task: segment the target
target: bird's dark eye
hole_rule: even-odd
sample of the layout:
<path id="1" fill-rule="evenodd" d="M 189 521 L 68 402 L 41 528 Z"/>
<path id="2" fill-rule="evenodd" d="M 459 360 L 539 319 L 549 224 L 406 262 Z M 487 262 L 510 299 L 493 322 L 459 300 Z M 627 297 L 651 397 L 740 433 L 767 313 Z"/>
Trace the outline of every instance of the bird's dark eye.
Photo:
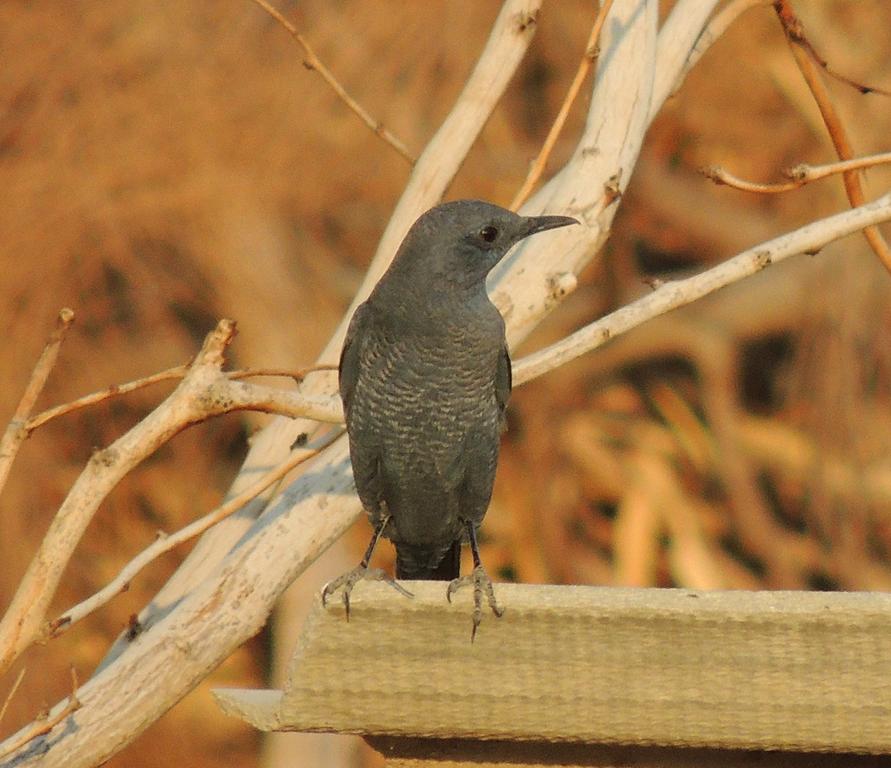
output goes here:
<path id="1" fill-rule="evenodd" d="M 499 233 L 497 228 L 493 226 L 485 226 L 480 230 L 479 234 L 482 239 L 487 242 L 492 243 L 497 237 Z"/>

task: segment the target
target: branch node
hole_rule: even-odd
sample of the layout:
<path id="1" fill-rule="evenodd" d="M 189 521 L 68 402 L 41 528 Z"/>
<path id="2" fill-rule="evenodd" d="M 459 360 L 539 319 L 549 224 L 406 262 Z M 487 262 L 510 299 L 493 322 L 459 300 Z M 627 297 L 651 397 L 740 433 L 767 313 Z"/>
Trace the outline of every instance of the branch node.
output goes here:
<path id="1" fill-rule="evenodd" d="M 46 633 L 48 638 L 52 639 L 62 634 L 67 627 L 71 622 L 70 616 L 66 615 L 62 615 L 53 620 L 48 622 L 46 626 Z"/>
<path id="2" fill-rule="evenodd" d="M 576 73 L 562 104 L 538 155 L 532 164 L 526 178 L 509 206 L 511 210 L 516 211 L 525 203 L 543 173 L 572 106 L 591 67 L 594 58 L 591 54 L 592 49 L 599 53 L 597 48 L 600 32 L 614 0 L 605 0 L 600 5 Z"/>
<path id="3" fill-rule="evenodd" d="M 37 737 L 50 732 L 54 727 L 82 707 L 82 703 L 77 696 L 78 683 L 76 671 L 72 666 L 71 670 L 72 690 L 64 707 L 56 714 L 51 716 L 49 709 L 42 710 L 36 716 L 30 727 L 18 738 L 14 739 L 0 754 L 1 759 L 14 752 Z"/>
<path id="4" fill-rule="evenodd" d="M 706 178 L 717 184 L 722 185 L 727 184 L 723 177 L 723 171 L 719 167 L 712 165 L 698 167 L 698 172 Z"/>
<path id="5" fill-rule="evenodd" d="M 556 274 L 552 274 L 548 279 L 548 284 L 551 297 L 555 300 L 559 300 L 565 297 L 576 289 L 578 282 L 576 275 L 571 272 L 563 272 Z"/>
<path id="6" fill-rule="evenodd" d="M 104 448 L 95 448 L 89 462 L 95 466 L 108 468 L 114 465 L 118 458 L 117 450 L 108 447 Z"/>
<path id="7" fill-rule="evenodd" d="M 127 629 L 125 635 L 126 642 L 133 642 L 145 629 L 139 620 L 137 614 L 134 613 L 129 616 Z"/>
<path id="8" fill-rule="evenodd" d="M 807 179 L 809 171 L 809 166 L 805 164 L 799 164 L 793 167 L 785 169 L 782 172 L 785 177 L 793 181 L 800 182 L 805 182 Z"/>
<path id="9" fill-rule="evenodd" d="M 192 367 L 203 363 L 221 369 L 225 361 L 225 351 L 232 341 L 237 333 L 237 325 L 235 321 L 224 317 L 218 323 L 216 327 L 206 337 L 201 350 L 192 363 Z"/>
<path id="10" fill-rule="evenodd" d="M 520 34 L 524 33 L 531 28 L 534 28 L 537 23 L 537 11 L 526 13 L 518 13 L 515 18 L 515 31 Z"/>
<path id="11" fill-rule="evenodd" d="M 605 203 L 604 207 L 608 207 L 610 205 L 616 200 L 621 198 L 622 194 L 621 187 L 622 169 L 619 169 L 617 173 L 610 177 L 604 185 Z"/>

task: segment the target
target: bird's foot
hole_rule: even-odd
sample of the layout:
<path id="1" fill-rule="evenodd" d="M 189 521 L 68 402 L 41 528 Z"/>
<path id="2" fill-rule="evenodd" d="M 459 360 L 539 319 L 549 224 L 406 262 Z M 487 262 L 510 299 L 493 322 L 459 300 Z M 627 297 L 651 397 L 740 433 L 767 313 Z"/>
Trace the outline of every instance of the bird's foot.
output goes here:
<path id="1" fill-rule="evenodd" d="M 472 573 L 452 580 L 447 589 L 447 599 L 451 603 L 452 596 L 459 588 L 473 584 L 474 596 L 473 626 L 471 637 L 473 643 L 478 627 L 482 620 L 483 611 L 482 607 L 483 595 L 485 594 L 489 606 L 496 617 L 501 617 L 505 611 L 497 603 L 492 582 L 480 564 L 473 569 Z"/>
<path id="2" fill-rule="evenodd" d="M 345 573 L 328 583 L 323 589 L 321 597 L 323 606 L 326 606 L 328 598 L 339 589 L 343 589 L 341 595 L 345 610 L 347 622 L 350 617 L 350 595 L 355 585 L 363 579 L 370 580 L 383 581 L 405 596 L 411 598 L 415 596 L 400 584 L 382 569 L 375 568 L 373 569 L 361 564 L 355 568 Z"/>

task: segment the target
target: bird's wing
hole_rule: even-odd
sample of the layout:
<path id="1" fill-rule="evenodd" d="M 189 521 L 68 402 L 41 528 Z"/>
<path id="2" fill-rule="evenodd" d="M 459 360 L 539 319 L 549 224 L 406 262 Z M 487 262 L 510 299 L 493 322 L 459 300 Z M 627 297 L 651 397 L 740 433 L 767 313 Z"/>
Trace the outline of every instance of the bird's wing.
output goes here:
<path id="1" fill-rule="evenodd" d="M 349 413 L 352 397 L 359 374 L 360 345 L 359 340 L 367 326 L 369 321 L 369 309 L 367 303 L 363 303 L 355 311 L 349 325 L 341 353 L 339 364 L 339 389 L 345 414 Z"/>
<path id="2" fill-rule="evenodd" d="M 495 389 L 496 399 L 499 409 L 501 421 L 504 422 L 506 409 L 512 388 L 512 364 L 507 346 L 505 345 L 499 358 L 496 374 L 495 383 Z"/>
<path id="3" fill-rule="evenodd" d="M 460 480 L 459 492 L 460 516 L 478 526 L 482 521 L 490 501 L 497 464 L 499 435 L 497 431 L 493 432 L 491 426 L 487 429 L 471 429 L 466 434 L 459 454 L 462 460 L 453 467 L 452 480 Z M 494 385 L 499 419 L 503 429 L 506 410 L 512 387 L 512 371 L 509 353 L 505 343 L 498 360 Z"/>
<path id="4" fill-rule="evenodd" d="M 372 523 L 376 524 L 384 513 L 382 503 L 384 498 L 383 479 L 381 464 L 382 457 L 380 443 L 360 431 L 358 438 L 350 440 L 350 452 L 355 484 L 359 495 Z M 362 303 L 356 310 L 349 324 L 339 362 L 339 389 L 347 422 L 350 423 L 350 414 L 353 397 L 360 371 L 360 362 L 363 340 L 369 332 L 372 321 L 371 307 L 366 303 Z"/>

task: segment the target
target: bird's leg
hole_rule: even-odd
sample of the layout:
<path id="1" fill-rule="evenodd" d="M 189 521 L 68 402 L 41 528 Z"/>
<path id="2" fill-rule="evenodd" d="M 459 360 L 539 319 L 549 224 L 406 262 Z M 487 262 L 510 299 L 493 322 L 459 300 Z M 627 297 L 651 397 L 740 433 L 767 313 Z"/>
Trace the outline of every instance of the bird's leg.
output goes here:
<path id="1" fill-rule="evenodd" d="M 412 593 L 407 590 L 381 569 L 370 569 L 368 566 L 378 541 L 390 519 L 390 514 L 384 514 L 375 526 L 371 540 L 361 561 L 357 567 L 328 583 L 322 591 L 322 603 L 325 607 L 328 598 L 337 590 L 342 588 L 342 600 L 345 608 L 346 618 L 349 622 L 350 614 L 350 595 L 355 584 L 364 579 L 385 581 L 400 593 L 408 597 L 413 597 Z"/>
<path id="2" fill-rule="evenodd" d="M 447 598 L 450 603 L 452 594 L 462 587 L 472 583 L 474 590 L 474 601 L 473 624 L 471 639 L 472 643 L 482 619 L 482 598 L 485 593 L 489 606 L 496 617 L 502 617 L 504 610 L 496 602 L 493 585 L 482 565 L 480 556 L 475 527 L 471 521 L 465 521 L 474 565 L 472 574 L 463 576 L 452 580 L 447 589 Z"/>

